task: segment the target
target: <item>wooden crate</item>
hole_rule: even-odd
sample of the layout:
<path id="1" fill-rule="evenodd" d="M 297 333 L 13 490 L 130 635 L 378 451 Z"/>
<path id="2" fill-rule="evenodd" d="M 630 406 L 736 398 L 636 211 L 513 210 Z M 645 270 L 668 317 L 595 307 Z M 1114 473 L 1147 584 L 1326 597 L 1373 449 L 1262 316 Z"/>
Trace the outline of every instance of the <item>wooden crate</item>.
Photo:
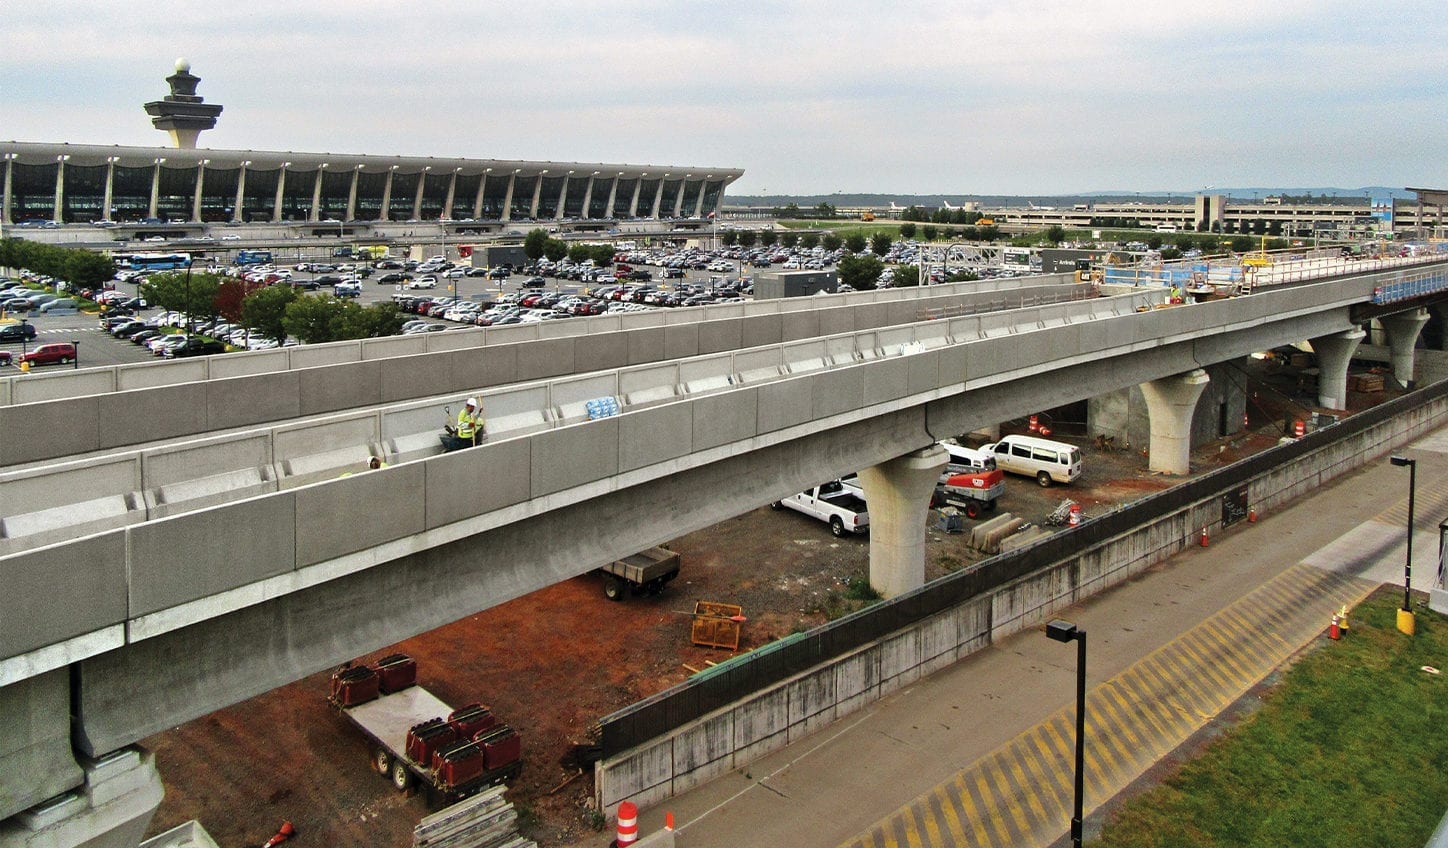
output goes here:
<path id="1" fill-rule="evenodd" d="M 1384 391 L 1384 377 L 1379 374 L 1357 374 L 1349 377 L 1349 387 L 1354 391 L 1365 393 Z"/>
<path id="2" fill-rule="evenodd" d="M 695 646 L 719 648 L 737 651 L 740 639 L 742 626 L 742 607 L 732 604 L 698 601 L 696 603 L 691 631 L 691 641 Z"/>

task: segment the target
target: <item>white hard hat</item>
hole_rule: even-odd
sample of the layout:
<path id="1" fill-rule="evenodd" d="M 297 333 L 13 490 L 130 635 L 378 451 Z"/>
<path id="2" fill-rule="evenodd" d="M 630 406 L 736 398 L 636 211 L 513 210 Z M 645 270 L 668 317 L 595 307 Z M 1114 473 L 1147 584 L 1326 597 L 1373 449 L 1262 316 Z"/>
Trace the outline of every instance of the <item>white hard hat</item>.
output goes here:
<path id="1" fill-rule="evenodd" d="M 476 397 L 470 397 L 465 401 L 466 405 L 475 407 L 479 405 L 479 403 Z"/>

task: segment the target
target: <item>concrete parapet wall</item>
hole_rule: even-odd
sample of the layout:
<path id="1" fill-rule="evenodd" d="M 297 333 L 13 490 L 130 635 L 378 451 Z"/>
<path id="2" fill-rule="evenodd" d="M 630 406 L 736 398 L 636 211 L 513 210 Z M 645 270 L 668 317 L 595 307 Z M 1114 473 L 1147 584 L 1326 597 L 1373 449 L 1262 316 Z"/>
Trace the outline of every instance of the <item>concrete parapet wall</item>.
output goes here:
<path id="1" fill-rule="evenodd" d="M 595 800 L 599 809 L 609 809 L 625 798 L 647 807 L 734 769 L 742 769 L 771 751 L 825 727 L 911 681 L 939 670 L 1002 638 L 1045 621 L 1055 612 L 1124 582 L 1144 570 L 1195 544 L 1203 527 L 1212 535 L 1222 531 L 1221 493 L 1216 493 L 1038 570 L 782 682 L 595 765 Z M 1261 473 L 1248 484 L 1249 502 L 1259 513 L 1269 511 L 1385 455 L 1448 423 L 1448 397 L 1432 400 L 1397 417 Z"/>

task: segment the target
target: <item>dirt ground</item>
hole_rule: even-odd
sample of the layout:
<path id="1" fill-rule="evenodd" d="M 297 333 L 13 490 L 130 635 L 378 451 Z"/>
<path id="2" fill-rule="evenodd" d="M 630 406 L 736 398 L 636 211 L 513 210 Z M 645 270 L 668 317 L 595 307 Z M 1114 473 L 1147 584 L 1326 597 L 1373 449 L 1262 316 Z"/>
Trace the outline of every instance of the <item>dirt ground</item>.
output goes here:
<path id="1" fill-rule="evenodd" d="M 697 599 L 740 604 L 749 621 L 743 625 L 741 650 L 752 648 L 860 606 L 849 584 L 868 575 L 867 538 L 834 539 L 825 525 L 792 511 L 773 511 L 764 507 L 669 543 L 682 557 L 682 573 L 661 595 L 609 602 L 596 575 L 579 577 L 379 651 L 364 660 L 399 651 L 417 658 L 420 682 L 449 704 L 481 701 L 522 733 L 526 766 L 507 794 L 520 811 L 524 834 L 547 846 L 567 846 L 603 824 L 591 805 L 591 774 L 563 764 L 573 746 L 589 742 L 589 727 L 600 717 L 686 679 L 696 669 L 732 656 L 726 651 L 693 647 L 689 641 L 691 614 Z M 144 740 L 155 753 L 167 793 L 148 834 L 197 818 L 220 844 L 261 844 L 285 818 L 299 830 L 298 845 L 408 845 L 416 822 L 441 804 L 418 794 L 400 794 L 370 768 L 365 739 L 327 705 L 328 672 L 323 672 Z M 1149 473 L 1140 450 L 1102 450 L 1085 437 L 1053 436 L 1083 446 L 1085 474 L 1073 486 L 1042 489 L 1029 479 L 1010 477 L 1000 507 L 1039 525 L 1067 497 L 1080 502 L 1087 516 L 1179 482 L 1175 478 Z M 1204 472 L 1277 443 L 1282 410 L 1269 408 L 1274 394 L 1264 383 L 1253 432 L 1203 446 L 1193 453 L 1193 472 Z M 937 531 L 933 520 L 927 535 L 927 580 L 981 559 L 968 545 L 968 535 Z"/>

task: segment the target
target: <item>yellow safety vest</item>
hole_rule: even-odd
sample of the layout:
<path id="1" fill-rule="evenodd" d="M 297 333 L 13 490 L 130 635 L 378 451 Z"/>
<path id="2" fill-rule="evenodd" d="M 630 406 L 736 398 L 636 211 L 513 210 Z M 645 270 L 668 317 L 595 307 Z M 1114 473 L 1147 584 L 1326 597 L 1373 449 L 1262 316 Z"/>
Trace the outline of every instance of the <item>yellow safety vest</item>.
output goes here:
<path id="1" fill-rule="evenodd" d="M 458 414 L 457 425 L 457 436 L 462 439 L 473 440 L 477 426 L 477 418 L 476 413 L 470 413 L 465 406 Z"/>

